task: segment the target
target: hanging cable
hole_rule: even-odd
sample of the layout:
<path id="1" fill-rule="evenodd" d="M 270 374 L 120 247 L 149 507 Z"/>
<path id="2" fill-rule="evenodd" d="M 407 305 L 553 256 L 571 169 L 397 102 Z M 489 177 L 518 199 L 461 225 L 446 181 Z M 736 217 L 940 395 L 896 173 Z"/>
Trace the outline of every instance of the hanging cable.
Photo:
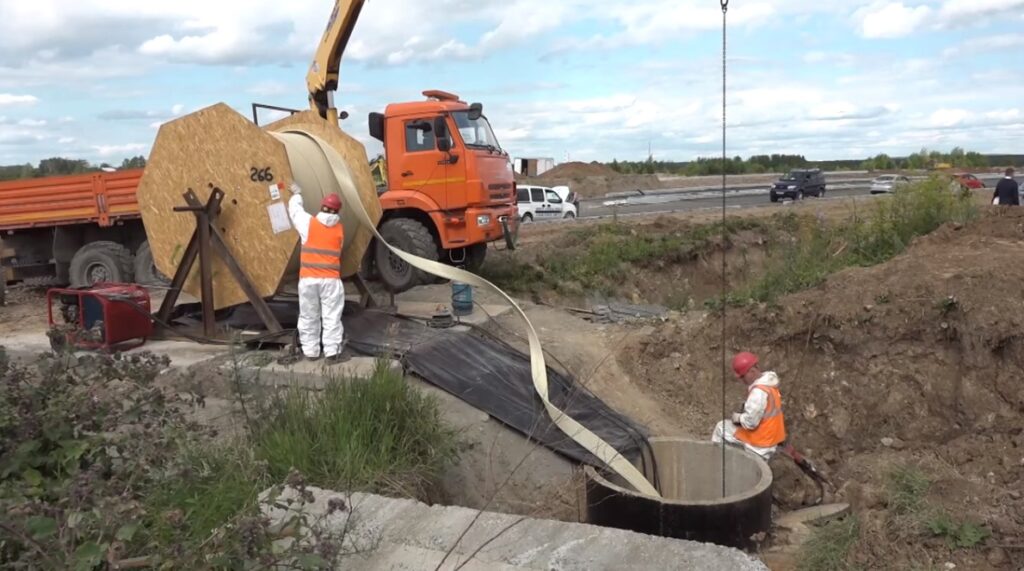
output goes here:
<path id="1" fill-rule="evenodd" d="M 726 347 L 727 335 L 726 322 L 727 300 L 727 263 L 724 249 L 727 236 L 726 172 L 727 152 L 726 90 L 727 84 L 727 16 L 729 0 L 720 0 L 723 18 L 722 19 L 722 159 L 721 166 L 722 172 L 721 201 L 722 209 L 722 224 L 721 228 L 722 238 L 721 315 L 721 387 L 722 409 L 722 458 L 722 498 L 726 497 L 727 493 L 726 464 L 726 429 L 728 425 L 726 397 L 726 369 L 727 351 Z"/>

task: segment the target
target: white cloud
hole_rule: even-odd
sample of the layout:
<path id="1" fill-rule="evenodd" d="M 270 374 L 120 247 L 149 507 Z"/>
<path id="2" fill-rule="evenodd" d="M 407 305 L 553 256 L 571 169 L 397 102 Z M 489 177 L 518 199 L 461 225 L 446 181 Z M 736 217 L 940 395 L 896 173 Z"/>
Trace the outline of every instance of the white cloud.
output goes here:
<path id="1" fill-rule="evenodd" d="M 944 50 L 943 55 L 948 58 L 966 55 L 1008 50 L 1012 50 L 1016 48 L 1024 47 L 1024 35 L 1016 34 L 1001 34 L 997 35 L 977 38 L 973 38 Z"/>
<path id="2" fill-rule="evenodd" d="M 278 96 L 295 92 L 297 86 L 275 81 L 268 81 L 255 84 L 246 89 L 247 93 L 261 97 L 269 97 Z M 346 92 L 351 92 L 350 88 L 346 86 Z"/>
<path id="3" fill-rule="evenodd" d="M 1015 122 L 1024 119 L 1024 113 L 1022 113 L 1020 109 L 1013 108 L 1015 109 L 1000 110 L 992 111 L 985 114 L 985 117 L 996 122 Z"/>
<path id="4" fill-rule="evenodd" d="M 950 24 L 958 22 L 962 23 L 974 19 L 1016 11 L 1024 9 L 1024 0 L 946 0 L 939 11 L 939 15 L 945 22 Z"/>
<path id="5" fill-rule="evenodd" d="M 714 0 L 641 0 L 630 5 L 609 0 L 374 0 L 367 3 L 345 55 L 341 106 L 354 114 L 344 127 L 372 146 L 365 132 L 365 110 L 380 110 L 389 101 L 408 100 L 418 89 L 439 86 L 483 102 L 502 143 L 513 148 L 558 157 L 643 158 L 652 139 L 657 156 L 683 158 L 717 153 L 719 117 L 718 55 L 721 12 Z M 1012 50 L 1018 37 L 992 29 L 993 15 L 1014 16 L 1024 0 L 750 0 L 731 4 L 730 149 L 738 154 L 793 151 L 826 159 L 865 150 L 899 154 L 904 147 L 945 146 L 967 133 L 978 143 L 964 146 L 1011 149 L 1020 144 L 1001 128 L 1022 123 L 998 91 L 977 86 L 999 81 L 1009 93 L 1024 93 L 1024 82 L 981 59 L 966 70 L 896 42 L 883 54 L 834 31 L 836 22 L 853 26 L 852 36 L 887 38 L 950 27 L 958 17 L 971 28 L 943 41 L 934 52 L 964 40 L 963 49 Z M 302 79 L 330 11 L 330 1 L 184 0 L 139 3 L 135 0 L 34 0 L 30 3 L 2 0 L 6 12 L 0 23 L 0 93 L 43 93 L 72 88 L 78 93 L 77 123 L 59 124 L 59 101 L 42 100 L 32 114 L 50 119 L 48 125 L 28 125 L 22 108 L 7 109 L 4 139 L 30 141 L 20 152 L 34 160 L 57 150 L 99 158 L 97 152 L 137 154 L 163 122 L 222 97 L 248 117 L 247 94 L 292 106 L 303 106 Z M 775 50 L 781 34 L 794 44 L 797 56 Z M 542 60 L 545 55 L 557 56 L 558 66 Z M 195 64 L 219 67 L 196 73 Z M 399 73 L 379 69 L 385 66 L 402 67 Z"/>
<path id="6" fill-rule="evenodd" d="M 0 93 L 0 106 L 13 105 L 34 105 L 39 101 L 37 97 L 30 95 L 18 95 L 7 93 Z"/>
<path id="7" fill-rule="evenodd" d="M 802 58 L 805 63 L 810 64 L 817 64 L 840 65 L 847 66 L 852 65 L 856 62 L 856 58 L 852 54 L 821 51 L 808 51 Z"/>
<path id="8" fill-rule="evenodd" d="M 77 140 L 73 137 L 62 137 L 58 139 L 58 143 L 61 144 L 71 144 L 75 142 Z"/>
<path id="9" fill-rule="evenodd" d="M 100 145 L 93 145 L 92 148 L 99 156 L 108 157 L 142 152 L 148 149 L 148 145 L 136 143 L 130 144 Z"/>
<path id="10" fill-rule="evenodd" d="M 18 123 L 19 125 L 27 127 L 40 127 L 48 125 L 46 120 L 39 120 L 27 118 L 21 119 Z"/>
<path id="11" fill-rule="evenodd" d="M 933 127 L 944 128 L 954 127 L 963 123 L 972 116 L 971 112 L 963 109 L 941 109 L 932 113 L 928 120 L 928 124 Z"/>
<path id="12" fill-rule="evenodd" d="M 925 5 L 910 7 L 900 2 L 888 2 L 882 1 L 863 7 L 855 13 L 855 18 L 859 24 L 859 31 L 862 36 L 870 39 L 897 38 L 907 36 L 918 30 L 929 18 L 933 12 L 931 8 Z"/>

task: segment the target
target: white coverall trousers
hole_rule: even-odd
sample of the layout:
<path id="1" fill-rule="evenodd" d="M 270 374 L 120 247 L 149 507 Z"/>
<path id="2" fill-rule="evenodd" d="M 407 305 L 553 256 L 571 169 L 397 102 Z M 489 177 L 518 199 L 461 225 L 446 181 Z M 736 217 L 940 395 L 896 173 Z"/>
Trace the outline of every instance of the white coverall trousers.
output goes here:
<path id="1" fill-rule="evenodd" d="M 333 278 L 301 278 L 298 283 L 300 315 L 298 321 L 299 338 L 304 355 L 309 358 L 318 358 L 321 353 L 321 335 L 324 357 L 330 357 L 341 353 L 344 333 L 342 319 L 345 297 L 342 280 Z"/>
<path id="2" fill-rule="evenodd" d="M 723 439 L 729 444 L 744 448 L 747 450 L 760 456 L 765 460 L 770 460 L 776 451 L 776 446 L 765 448 L 753 446 L 736 438 L 735 434 L 737 427 L 732 422 L 726 421 L 721 421 L 716 424 L 711 438 L 713 443 L 721 443 Z"/>

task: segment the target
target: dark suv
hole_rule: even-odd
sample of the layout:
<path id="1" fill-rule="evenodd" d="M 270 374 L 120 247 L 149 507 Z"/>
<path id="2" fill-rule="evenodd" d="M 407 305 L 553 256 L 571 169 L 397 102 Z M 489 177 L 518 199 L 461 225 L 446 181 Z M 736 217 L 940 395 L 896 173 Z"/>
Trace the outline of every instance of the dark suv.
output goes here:
<path id="1" fill-rule="evenodd" d="M 820 169 L 812 169 L 808 170 L 793 170 L 771 186 L 770 191 L 770 200 L 774 203 L 783 198 L 789 198 L 793 200 L 800 200 L 807 196 L 824 197 L 826 190 L 826 183 L 824 175 Z"/>

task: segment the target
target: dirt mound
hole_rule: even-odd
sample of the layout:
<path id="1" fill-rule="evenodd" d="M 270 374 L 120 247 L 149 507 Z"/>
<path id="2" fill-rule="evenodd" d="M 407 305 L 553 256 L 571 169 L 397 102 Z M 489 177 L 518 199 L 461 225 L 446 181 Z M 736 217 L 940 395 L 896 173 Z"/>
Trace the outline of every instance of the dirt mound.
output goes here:
<path id="1" fill-rule="evenodd" d="M 842 271 L 817 288 L 783 298 L 777 306 L 731 310 L 727 315 L 727 353 L 746 348 L 759 353 L 765 366 L 780 373 L 790 440 L 824 466 L 842 484 L 857 509 L 871 510 L 884 485 L 887 472 L 897 463 L 922 462 L 935 467 L 934 499 L 950 511 L 990 525 L 996 539 L 1018 541 L 1024 536 L 1024 484 L 1020 478 L 1024 465 L 1024 250 L 1024 211 L 993 213 L 966 227 L 948 226 L 915 242 L 905 253 L 882 265 Z M 631 375 L 682 417 L 682 423 L 696 434 L 706 434 L 721 415 L 721 322 L 718 315 L 709 315 L 695 323 L 667 323 L 635 347 Z M 745 388 L 729 378 L 727 407 L 731 412 L 742 404 Z"/>
<path id="2" fill-rule="evenodd" d="M 567 162 L 559 165 L 543 173 L 540 177 L 545 179 L 562 178 L 573 178 L 593 176 L 616 176 L 618 173 L 606 165 L 596 162 L 587 163 L 579 162 Z"/>

